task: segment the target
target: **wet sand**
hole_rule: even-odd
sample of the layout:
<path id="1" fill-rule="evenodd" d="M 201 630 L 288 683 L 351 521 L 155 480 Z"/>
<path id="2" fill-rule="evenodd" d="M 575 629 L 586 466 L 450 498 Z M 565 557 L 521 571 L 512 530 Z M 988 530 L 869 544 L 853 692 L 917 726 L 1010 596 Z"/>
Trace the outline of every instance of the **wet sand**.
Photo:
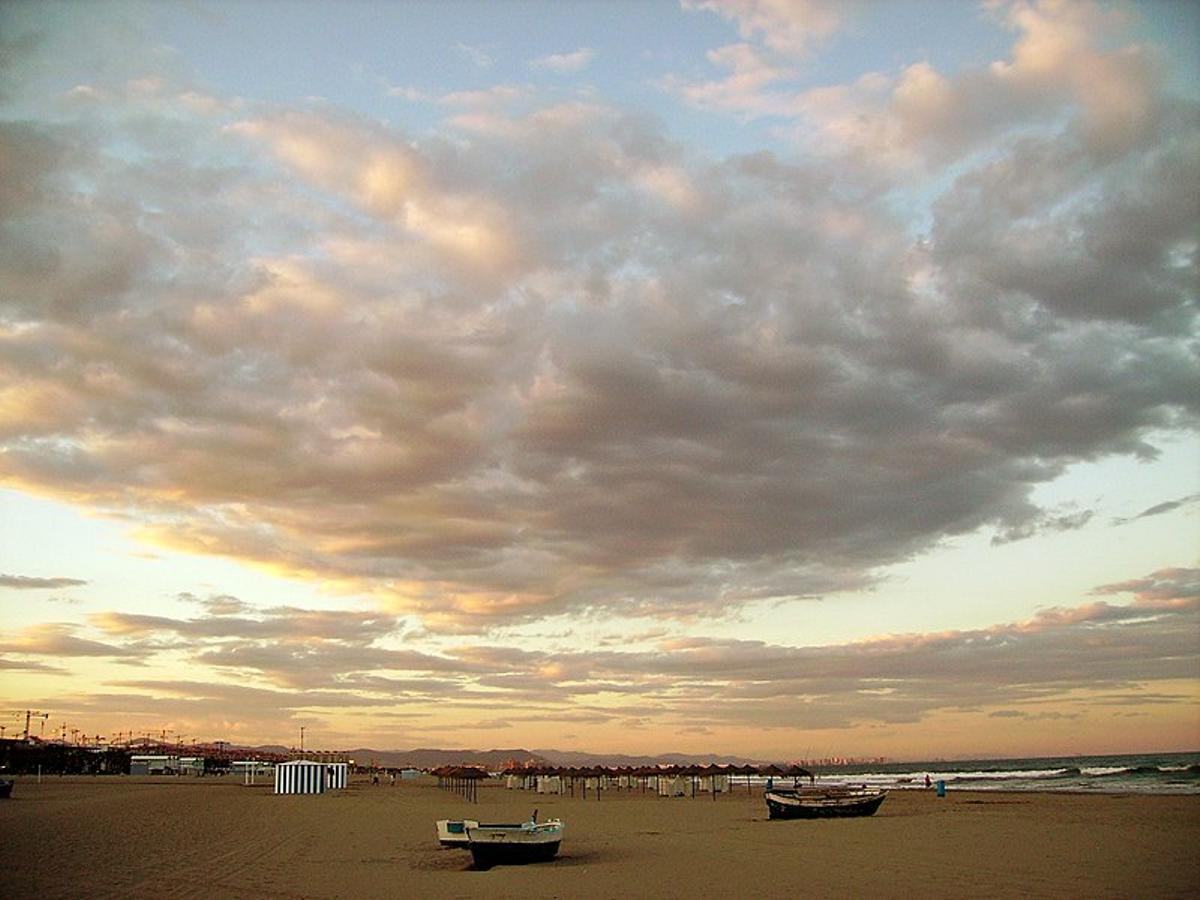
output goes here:
<path id="1" fill-rule="evenodd" d="M 474 805 L 436 787 L 432 779 L 376 786 L 358 779 L 346 790 L 318 796 L 275 796 L 269 786 L 248 787 L 229 779 L 49 778 L 19 778 L 10 801 L 0 801 L 0 896 L 52 898 L 299 898 L 494 897 L 549 898 L 870 896 L 875 897 L 1193 897 L 1200 891 L 1200 796 L 1177 797 L 950 792 L 944 800 L 927 791 L 894 792 L 872 818 L 822 821 L 768 821 L 761 792 L 687 798 L 662 798 L 630 791 L 606 791 L 602 800 L 537 795 L 488 783 Z M 535 806 L 541 819 L 559 816 L 568 824 L 559 859 L 550 863 L 473 872 L 467 852 L 439 848 L 433 822 L 443 817 L 509 821 L 527 818 Z"/>

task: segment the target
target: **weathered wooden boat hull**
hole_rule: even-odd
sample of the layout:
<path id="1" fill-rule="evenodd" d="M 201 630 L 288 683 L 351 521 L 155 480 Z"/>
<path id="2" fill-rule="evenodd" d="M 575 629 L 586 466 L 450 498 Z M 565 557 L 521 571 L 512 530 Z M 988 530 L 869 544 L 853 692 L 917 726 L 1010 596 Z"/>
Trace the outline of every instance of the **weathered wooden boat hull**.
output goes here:
<path id="1" fill-rule="evenodd" d="M 834 792 L 813 793 L 806 796 L 802 793 L 786 794 L 767 792 L 766 799 L 770 819 L 811 819 L 861 817 L 873 815 L 879 808 L 886 797 L 886 791 L 875 792 L 838 794 Z"/>

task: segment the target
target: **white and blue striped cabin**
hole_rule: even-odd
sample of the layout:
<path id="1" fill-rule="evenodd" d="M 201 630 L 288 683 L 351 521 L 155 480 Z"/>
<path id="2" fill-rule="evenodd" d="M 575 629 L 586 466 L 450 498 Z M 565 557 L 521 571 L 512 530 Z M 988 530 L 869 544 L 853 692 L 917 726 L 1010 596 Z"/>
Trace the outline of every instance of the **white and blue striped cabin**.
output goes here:
<path id="1" fill-rule="evenodd" d="M 337 763 L 326 763 L 325 786 L 326 790 L 341 789 L 348 787 L 349 779 L 349 763 L 339 762 Z"/>
<path id="2" fill-rule="evenodd" d="M 320 763 L 303 760 L 298 760 L 278 764 L 275 768 L 275 794 L 319 794 L 324 792 L 326 785 L 326 766 Z"/>

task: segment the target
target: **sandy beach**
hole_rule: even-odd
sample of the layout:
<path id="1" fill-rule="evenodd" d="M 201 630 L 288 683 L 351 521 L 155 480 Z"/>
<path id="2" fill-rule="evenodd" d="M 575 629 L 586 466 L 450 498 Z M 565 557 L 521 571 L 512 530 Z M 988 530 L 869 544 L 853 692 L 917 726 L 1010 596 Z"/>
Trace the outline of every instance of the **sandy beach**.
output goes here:
<path id="1" fill-rule="evenodd" d="M 228 779 L 47 778 L 19 778 L 11 800 L 0 802 L 0 895 L 8 897 L 174 898 L 617 897 L 965 896 L 1184 897 L 1200 892 L 1200 797 L 951 792 L 942 800 L 929 791 L 893 792 L 876 817 L 836 821 L 768 821 L 760 792 L 686 798 L 660 798 L 635 792 L 607 791 L 601 800 L 530 794 L 487 783 L 474 805 L 436 787 L 432 779 L 379 786 L 358 779 L 346 790 L 318 796 L 275 796 L 267 784 L 249 787 Z M 527 817 L 536 806 L 541 818 L 562 817 L 568 829 L 559 858 L 551 863 L 473 872 L 467 852 L 439 848 L 432 823 L 443 816 L 508 821 Z"/>

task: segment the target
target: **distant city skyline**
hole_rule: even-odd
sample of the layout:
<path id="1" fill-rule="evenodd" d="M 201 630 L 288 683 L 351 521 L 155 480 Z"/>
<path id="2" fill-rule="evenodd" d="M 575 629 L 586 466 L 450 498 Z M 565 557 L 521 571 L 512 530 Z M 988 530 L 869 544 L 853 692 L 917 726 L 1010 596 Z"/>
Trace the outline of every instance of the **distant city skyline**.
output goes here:
<path id="1" fill-rule="evenodd" d="M 37 709 L 83 734 L 165 729 L 201 739 L 285 744 L 301 731 L 327 747 L 536 746 L 601 753 L 920 759 L 1182 751 L 1200 748 L 1200 380 L 1197 257 L 1200 252 L 1200 8 L 1180 2 L 703 0 L 677 2 L 198 2 L 5 3 L 0 9 L 0 695 L 7 735 Z"/>

